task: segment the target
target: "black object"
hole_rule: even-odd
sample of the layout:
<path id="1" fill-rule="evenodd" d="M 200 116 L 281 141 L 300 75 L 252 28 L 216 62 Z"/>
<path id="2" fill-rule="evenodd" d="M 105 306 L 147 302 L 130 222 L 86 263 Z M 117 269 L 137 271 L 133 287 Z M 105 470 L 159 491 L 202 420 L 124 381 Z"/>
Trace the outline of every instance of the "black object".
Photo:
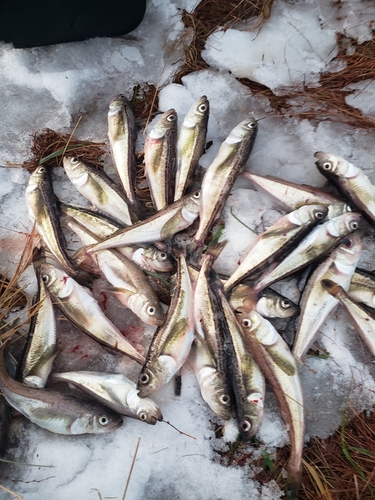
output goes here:
<path id="1" fill-rule="evenodd" d="M 8 43 L 10 42 L 17 48 L 22 48 L 85 40 L 89 38 L 108 36 L 121 36 L 135 29 L 142 21 L 146 6 L 146 0 L 0 0 L 0 40 Z"/>

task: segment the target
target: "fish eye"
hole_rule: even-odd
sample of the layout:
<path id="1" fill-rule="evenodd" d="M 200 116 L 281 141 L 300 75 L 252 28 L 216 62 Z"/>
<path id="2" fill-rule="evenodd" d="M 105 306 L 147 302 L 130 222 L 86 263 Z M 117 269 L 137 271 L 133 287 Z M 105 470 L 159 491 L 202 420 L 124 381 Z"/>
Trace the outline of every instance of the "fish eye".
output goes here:
<path id="1" fill-rule="evenodd" d="M 198 108 L 199 111 L 202 112 L 206 111 L 207 109 L 207 105 L 205 104 L 201 104 Z"/>
<path id="2" fill-rule="evenodd" d="M 166 260 L 167 256 L 168 255 L 164 252 L 159 252 L 159 258 L 162 260 Z"/>
<path id="3" fill-rule="evenodd" d="M 350 224 L 350 228 L 354 230 L 358 228 L 359 227 L 359 223 L 356 221 L 352 221 Z"/>
<path id="4" fill-rule="evenodd" d="M 77 157 L 73 157 L 72 159 L 71 157 L 71 164 L 75 164 L 79 163 L 79 159 Z"/>
<path id="5" fill-rule="evenodd" d="M 225 405 L 230 403 L 230 396 L 225 394 L 224 394 L 219 397 L 219 401 L 223 404 L 225 404 Z"/>
<path id="6" fill-rule="evenodd" d="M 315 215 L 315 217 L 318 219 L 323 219 L 324 217 L 324 213 L 319 211 L 320 212 L 316 212 Z"/>
<path id="7" fill-rule="evenodd" d="M 325 170 L 331 170 L 329 169 L 333 168 L 333 166 L 332 162 L 328 161 L 327 161 L 322 164 L 322 168 Z"/>
<path id="8" fill-rule="evenodd" d="M 48 283 L 49 280 L 49 276 L 47 275 L 43 275 L 42 278 L 41 277 L 43 283 Z"/>
<path id="9" fill-rule="evenodd" d="M 251 423 L 247 420 L 243 420 L 242 422 L 241 420 L 240 426 L 239 424 L 241 430 L 244 432 L 246 432 L 250 430 L 251 428 Z"/>
<path id="10" fill-rule="evenodd" d="M 143 373 L 143 375 L 142 373 L 139 379 L 139 382 L 142 384 L 147 384 L 149 382 L 150 378 L 148 374 L 147 373 Z"/>
<path id="11" fill-rule="evenodd" d="M 147 419 L 147 413 L 143 411 L 143 413 L 142 411 L 139 415 L 140 420 L 142 421 L 146 421 Z"/>
<path id="12" fill-rule="evenodd" d="M 44 173 L 46 170 L 47 169 L 43 166 L 42 166 L 38 168 L 38 173 Z"/>
<path id="13" fill-rule="evenodd" d="M 174 114 L 172 114 L 167 117 L 167 121 L 171 122 L 175 121 L 176 117 Z"/>
<path id="14" fill-rule="evenodd" d="M 255 122 L 250 122 L 248 125 L 249 128 L 253 129 L 257 127 L 257 123 Z"/>
<path id="15" fill-rule="evenodd" d="M 200 191 L 196 191 L 193 195 L 194 198 L 199 199 L 200 197 Z"/>
<path id="16" fill-rule="evenodd" d="M 348 237 L 346 240 L 345 238 L 342 242 L 342 244 L 348 248 L 352 247 L 353 243 L 352 242 Z"/>
<path id="17" fill-rule="evenodd" d="M 250 327 L 251 325 L 251 320 L 249 319 L 243 319 L 242 321 L 242 325 L 246 328 Z"/>
<path id="18" fill-rule="evenodd" d="M 281 301 L 281 306 L 284 308 L 290 308 L 291 305 L 289 300 L 285 300 L 285 299 Z"/>
<path id="19" fill-rule="evenodd" d="M 119 95 L 119 99 L 124 99 L 125 97 L 125 95 L 121 94 Z"/>
<path id="20" fill-rule="evenodd" d="M 104 426 L 108 424 L 109 422 L 109 420 L 107 416 L 105 415 L 101 416 L 100 416 L 98 420 L 100 425 Z"/>
<path id="21" fill-rule="evenodd" d="M 149 306 L 147 309 L 147 313 L 150 315 L 154 315 L 156 311 L 156 308 L 153 306 Z"/>

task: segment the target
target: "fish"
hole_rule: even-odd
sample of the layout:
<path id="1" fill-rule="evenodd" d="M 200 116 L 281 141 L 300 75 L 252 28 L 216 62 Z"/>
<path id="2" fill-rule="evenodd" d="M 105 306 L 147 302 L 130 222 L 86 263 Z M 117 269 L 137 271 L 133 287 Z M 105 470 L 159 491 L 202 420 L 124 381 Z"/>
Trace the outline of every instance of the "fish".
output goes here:
<path id="1" fill-rule="evenodd" d="M 241 315 L 239 322 L 250 353 L 258 364 L 271 387 L 278 401 L 282 416 L 288 429 L 291 449 L 287 470 L 287 497 L 295 499 L 301 484 L 302 474 L 302 455 L 304 443 L 305 425 L 304 399 L 296 361 L 285 342 L 269 321 L 255 311 L 251 311 L 248 315 Z"/>
<path id="2" fill-rule="evenodd" d="M 60 224 L 59 217 L 59 212 L 55 196 L 53 190 L 51 175 L 51 171 L 45 166 L 39 166 L 32 174 L 29 180 L 26 190 L 26 202 L 30 217 L 35 222 L 37 231 L 42 238 L 45 245 L 60 264 L 73 276 L 77 277 L 80 273 L 67 253 L 66 244 Z"/>
<path id="3" fill-rule="evenodd" d="M 123 94 L 119 94 L 112 99 L 109 105 L 108 118 L 108 132 L 109 142 L 113 159 L 129 204 L 135 208 L 138 208 L 138 201 L 136 197 L 134 188 L 136 175 L 136 153 L 135 148 L 137 135 L 137 131 L 135 119 L 131 104 Z"/>
<path id="4" fill-rule="evenodd" d="M 174 201 L 176 201 L 184 195 L 190 184 L 194 172 L 198 164 L 200 158 L 204 152 L 206 141 L 209 112 L 209 102 L 206 96 L 201 96 L 190 108 L 178 132 L 177 147 L 177 162 Z"/>
<path id="5" fill-rule="evenodd" d="M 255 285 L 255 289 L 258 293 L 265 288 L 282 279 L 296 272 L 327 254 L 338 245 L 341 240 L 359 228 L 362 217 L 360 213 L 356 212 L 348 212 L 336 217 L 335 217 L 317 226 L 298 244 L 294 250 L 275 266 L 266 271 L 260 278 Z"/>
<path id="6" fill-rule="evenodd" d="M 0 387 L 7 403 L 21 413 L 33 423 L 45 429 L 58 434 L 75 435 L 89 433 L 101 434 L 113 431 L 119 428 L 123 422 L 121 417 L 102 405 L 59 393 L 48 389 L 38 389 L 26 386 L 12 379 L 6 370 L 4 347 L 0 355 Z"/>
<path id="7" fill-rule="evenodd" d="M 220 287 L 218 293 L 226 326 L 225 331 L 228 353 L 228 370 L 230 374 L 234 395 L 234 402 L 239 430 L 242 440 L 249 441 L 259 428 L 262 422 L 264 405 L 265 391 L 265 380 L 258 364 L 249 351 L 235 314 Z"/>
<path id="8" fill-rule="evenodd" d="M 346 197 L 363 213 L 370 223 L 375 224 L 375 187 L 371 182 L 369 178 L 362 170 L 343 158 L 326 152 L 316 152 L 314 156 L 317 158 L 316 165 L 321 173 L 338 188 L 341 193 Z"/>
<path id="9" fill-rule="evenodd" d="M 87 247 L 87 252 L 91 253 L 110 248 L 115 248 L 128 245 L 133 245 L 141 243 L 152 243 L 162 241 L 171 237 L 175 234 L 190 226 L 197 218 L 200 212 L 201 198 L 201 191 L 195 191 L 195 192 L 180 199 L 147 219 L 127 228 L 118 231 L 104 241 L 92 246 Z"/>
<path id="10" fill-rule="evenodd" d="M 167 383 L 177 373 L 189 356 L 190 349 L 195 336 L 194 330 L 193 311 L 193 294 L 188 267 L 183 252 L 179 252 L 177 259 L 177 266 L 176 281 L 171 299 L 171 303 L 167 313 L 165 324 L 157 329 L 150 345 L 145 363 L 139 376 L 137 386 L 141 398 L 147 396 Z"/>
<path id="11" fill-rule="evenodd" d="M 174 263 L 171 257 L 166 251 L 160 250 L 153 245 L 139 244 L 137 245 L 131 245 L 117 248 L 120 253 L 137 264 L 143 269 L 150 271 L 163 272 L 169 272 L 174 270 Z M 61 203 L 60 206 L 63 214 L 72 218 L 85 227 L 98 238 L 102 240 L 113 234 L 121 228 L 119 224 L 102 215 L 86 209 L 82 207 Z M 84 257 L 84 252 L 80 250 L 79 254 Z"/>
<path id="12" fill-rule="evenodd" d="M 148 281 L 142 270 L 133 262 L 115 250 L 102 250 L 93 255 L 99 268 L 106 278 L 109 283 L 114 287 L 112 291 L 118 300 L 127 307 L 132 310 L 134 314 L 147 324 L 157 326 L 164 323 L 164 313 L 156 293 Z M 84 244 L 92 244 L 100 241 L 93 234 L 74 220 L 71 220 L 68 225 L 79 237 Z"/>
<path id="13" fill-rule="evenodd" d="M 51 296 L 53 302 L 68 319 L 81 330 L 92 337 L 100 343 L 108 346 L 115 350 L 127 355 L 142 365 L 146 360 L 130 343 L 104 314 L 99 305 L 88 289 L 80 285 L 62 270 L 51 264 L 47 263 L 43 263 L 40 267 L 41 278 Z"/>
<path id="14" fill-rule="evenodd" d="M 323 288 L 343 305 L 349 316 L 357 332 L 363 340 L 373 356 L 375 356 L 375 319 L 374 315 L 370 314 L 368 310 L 355 301 L 351 299 L 347 292 L 338 284 L 328 279 L 323 279 L 322 284 Z"/>
<path id="15" fill-rule="evenodd" d="M 255 185 L 260 187 L 284 206 L 294 211 L 304 205 L 320 204 L 328 207 L 327 217 L 330 219 L 338 216 L 344 213 L 352 211 L 352 208 L 342 198 L 333 195 L 321 189 L 311 186 L 303 184 L 302 185 L 288 181 L 272 176 L 262 176 L 248 171 L 244 171 L 240 175 L 252 181 Z"/>
<path id="16" fill-rule="evenodd" d="M 321 205 L 306 205 L 281 218 L 264 232 L 259 235 L 252 244 L 249 250 L 239 266 L 229 278 L 225 284 L 224 289 L 227 293 L 244 279 L 256 271 L 262 270 L 274 260 L 287 251 L 292 245 L 296 245 L 306 234 L 310 230 L 312 226 L 323 220 L 326 216 L 328 208 Z"/>
<path id="17" fill-rule="evenodd" d="M 195 373 L 200 389 L 202 397 L 206 403 L 210 406 L 214 413 L 224 420 L 229 420 L 233 414 L 233 400 L 232 391 L 226 376 L 218 371 L 216 364 L 204 339 L 200 336 L 196 336 L 192 344 L 189 356 L 189 361 Z"/>
<path id="18" fill-rule="evenodd" d="M 293 349 L 293 353 L 297 359 L 301 359 L 314 341 L 320 327 L 329 313 L 338 304 L 338 300 L 330 295 L 324 288 L 322 284 L 322 279 L 329 279 L 340 285 L 346 290 L 349 288 L 350 282 L 361 254 L 362 248 L 361 239 L 357 233 L 353 233 L 344 239 L 325 261 L 319 265 L 311 276 L 303 292 L 300 303 L 300 316 L 294 345 Z"/>
<path id="19" fill-rule="evenodd" d="M 144 149 L 145 175 L 149 185 L 151 197 L 155 208 L 158 211 L 163 209 L 172 203 L 174 195 L 175 178 L 176 170 L 176 152 L 177 130 L 177 114 L 174 109 L 170 109 L 161 115 L 156 124 L 146 138 Z"/>
<path id="20" fill-rule="evenodd" d="M 356 268 L 356 269 L 351 280 L 349 288 L 347 292 L 350 298 L 367 306 L 375 309 L 375 276 L 372 274 L 362 269 Z"/>
<path id="21" fill-rule="evenodd" d="M 53 303 L 50 295 L 46 290 L 39 271 L 40 260 L 45 261 L 44 251 L 36 250 L 33 256 L 35 270 L 37 275 L 38 285 L 38 291 L 34 306 L 38 310 L 32 316 L 28 333 L 26 347 L 22 360 L 21 378 L 23 383 L 31 387 L 41 388 L 45 387 L 54 360 L 58 352 L 57 343 L 57 324 L 55 307 Z"/>
<path id="22" fill-rule="evenodd" d="M 75 157 L 63 157 L 63 163 L 64 169 L 69 179 L 79 192 L 91 203 L 100 210 L 122 224 L 131 225 L 135 218 L 130 209 L 126 197 L 117 186 L 103 171 L 88 164 Z"/>
<path id="23" fill-rule="evenodd" d="M 69 372 L 59 373 L 55 372 L 51 374 L 50 380 L 54 382 L 66 382 L 72 384 L 113 410 L 118 413 L 133 418 L 138 419 L 151 425 L 155 425 L 157 421 L 162 421 L 163 417 L 160 408 L 149 398 L 139 398 L 135 383 L 122 374 L 114 373 L 105 373 L 94 371 L 73 371 Z"/>
<path id="24" fill-rule="evenodd" d="M 195 236 L 195 240 L 198 247 L 202 247 L 208 233 L 211 229 L 216 219 L 219 217 L 237 177 L 244 167 L 250 155 L 257 133 L 258 127 L 257 122 L 252 116 L 234 127 L 228 136 L 222 144 L 217 155 L 212 163 L 207 169 L 204 175 L 201 188 L 202 192 L 202 203 L 199 227 Z"/>
<path id="25" fill-rule="evenodd" d="M 265 318 L 288 318 L 297 314 L 299 310 L 299 306 L 284 296 L 269 288 L 265 290 L 259 295 L 254 293 L 254 288 L 252 285 L 244 284 L 240 284 L 233 288 L 229 298 L 232 308 L 238 313 L 246 313 L 255 310 Z"/>

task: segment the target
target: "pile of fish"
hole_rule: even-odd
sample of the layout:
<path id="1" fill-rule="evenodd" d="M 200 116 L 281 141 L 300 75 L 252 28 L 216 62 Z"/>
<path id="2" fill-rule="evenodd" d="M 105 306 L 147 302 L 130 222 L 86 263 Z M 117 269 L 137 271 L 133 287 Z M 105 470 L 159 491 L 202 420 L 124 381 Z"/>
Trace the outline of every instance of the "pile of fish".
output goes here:
<path id="1" fill-rule="evenodd" d="M 366 307 L 374 307 L 375 278 L 372 274 L 356 268 L 361 252 L 361 240 L 357 231 L 363 214 L 373 224 L 375 220 L 375 188 L 363 172 L 342 158 L 320 152 L 315 154 L 320 172 L 336 185 L 341 194 L 337 195 L 315 188 L 243 171 L 256 138 L 258 122 L 251 116 L 232 129 L 200 183 L 196 174 L 200 158 L 205 151 L 209 104 L 205 95 L 195 102 L 179 129 L 174 109 L 163 113 L 145 140 L 144 167 L 155 214 L 147 216 L 135 193 L 136 163 L 136 127 L 131 105 L 122 94 L 110 102 L 108 117 L 110 147 L 122 186 L 122 190 L 100 170 L 75 157 L 64 157 L 63 165 L 68 178 L 94 208 L 90 209 L 71 205 L 55 198 L 50 169 L 42 165 L 32 173 L 26 192 L 26 203 L 43 245 L 34 251 L 34 268 L 40 288 L 33 307 L 38 309 L 33 318 L 25 351 L 15 381 L 6 371 L 4 347 L 0 363 L 0 386 L 7 402 L 36 424 L 51 431 L 64 434 L 111 432 L 122 424 L 121 414 L 153 424 L 163 419 L 161 411 L 148 396 L 179 374 L 184 362 L 189 361 L 197 377 L 203 398 L 215 413 L 225 421 L 236 415 L 241 440 L 249 441 L 261 426 L 267 380 L 274 391 L 289 431 L 291 451 L 288 467 L 288 496 L 295 499 L 301 482 L 301 463 L 305 429 L 303 393 L 297 367 L 315 340 L 321 324 L 339 301 L 344 305 L 371 351 L 375 355 L 374 320 Z M 216 225 L 236 179 L 240 174 L 278 200 L 290 212 L 256 237 L 231 277 L 215 273 L 215 262 L 224 245 Z M 129 357 L 141 366 L 137 385 L 122 374 L 91 372 L 50 373 L 57 353 L 56 310 L 102 345 Z M 146 356 L 137 350 L 107 317 L 87 286 L 97 276 L 105 276 L 109 289 L 121 303 L 147 324 L 157 327 Z M 268 287 L 303 270 L 303 292 L 298 306 Z M 48 380 L 72 383 L 98 402 L 88 401 L 44 388 Z M 84 245 L 74 253 L 68 253 L 60 221 L 61 217 Z M 288 344 L 269 320 L 276 317 L 290 318 Z M 170 283 L 170 297 L 149 281 L 149 275 L 157 273 Z"/>

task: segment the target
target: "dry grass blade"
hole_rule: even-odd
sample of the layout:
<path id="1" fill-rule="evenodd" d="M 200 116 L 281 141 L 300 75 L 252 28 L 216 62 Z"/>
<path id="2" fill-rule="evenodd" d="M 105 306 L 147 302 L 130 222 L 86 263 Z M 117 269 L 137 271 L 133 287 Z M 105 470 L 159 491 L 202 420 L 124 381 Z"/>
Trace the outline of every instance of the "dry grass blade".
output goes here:
<path id="1" fill-rule="evenodd" d="M 12 494 L 14 499 L 15 498 L 21 500 L 23 499 L 23 497 L 8 489 L 0 484 L 0 489 L 1 489 L 10 494 L 11 496 Z"/>
<path id="2" fill-rule="evenodd" d="M 317 493 L 320 494 L 319 498 L 321 498 L 324 500 L 332 500 L 332 498 L 329 492 L 326 488 L 321 479 L 320 475 L 317 471 L 314 466 L 310 465 L 306 460 L 302 459 L 302 462 L 304 466 L 307 470 L 310 475 L 315 482 L 317 490 Z"/>
<path id="3" fill-rule="evenodd" d="M 139 446 L 141 438 L 139 436 L 137 443 L 130 470 L 128 476 L 122 500 L 125 500 L 126 495 L 130 481 L 134 465 L 138 451 Z"/>
<path id="4" fill-rule="evenodd" d="M 60 134 L 50 129 L 44 129 L 34 135 L 33 144 L 31 150 L 33 158 L 23 163 L 23 167 L 32 173 L 41 163 L 47 166 L 52 166 L 56 165 L 56 157 L 63 155 L 65 151 L 74 152 L 74 155 L 89 163 L 99 165 L 99 159 L 104 153 L 104 143 L 96 143 L 88 141 L 81 141 L 72 139 L 72 134 Z"/>

